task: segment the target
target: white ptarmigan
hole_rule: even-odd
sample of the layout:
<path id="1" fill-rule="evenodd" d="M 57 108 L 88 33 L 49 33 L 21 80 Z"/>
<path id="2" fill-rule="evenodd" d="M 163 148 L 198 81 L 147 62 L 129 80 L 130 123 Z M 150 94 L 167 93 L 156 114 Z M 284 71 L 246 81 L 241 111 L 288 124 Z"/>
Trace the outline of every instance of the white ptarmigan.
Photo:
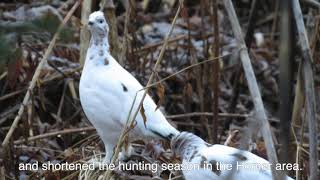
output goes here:
<path id="1" fill-rule="evenodd" d="M 133 102 L 135 95 L 139 90 L 132 113 L 136 111 L 143 94 L 143 86 L 111 56 L 109 49 L 108 34 L 109 28 L 102 11 L 96 11 L 89 15 L 88 25 L 91 35 L 90 45 L 87 52 L 86 58 L 81 77 L 79 87 L 81 104 L 86 116 L 96 129 L 105 146 L 106 156 L 104 161 L 109 162 L 113 154 L 113 150 L 125 125 L 129 111 Z M 137 123 L 134 129 L 130 133 L 130 139 L 141 138 L 145 139 L 154 138 L 164 138 L 170 140 L 170 138 L 179 133 L 176 129 L 169 124 L 165 117 L 159 109 L 156 110 L 156 104 L 148 94 L 144 99 L 143 106 L 145 111 L 145 115 L 147 119 L 145 126 L 140 112 L 136 118 Z"/>
<path id="2" fill-rule="evenodd" d="M 207 143 L 199 137 L 191 133 L 185 132 L 181 132 L 181 133 L 173 137 L 171 141 L 171 147 L 173 152 L 181 157 L 182 159 L 183 174 L 186 180 L 250 180 L 272 180 L 272 176 L 270 168 L 270 163 L 266 160 L 249 152 L 226 146 L 217 144 L 213 145 Z M 293 179 L 287 176 L 286 175 L 285 180 L 291 180 Z"/>

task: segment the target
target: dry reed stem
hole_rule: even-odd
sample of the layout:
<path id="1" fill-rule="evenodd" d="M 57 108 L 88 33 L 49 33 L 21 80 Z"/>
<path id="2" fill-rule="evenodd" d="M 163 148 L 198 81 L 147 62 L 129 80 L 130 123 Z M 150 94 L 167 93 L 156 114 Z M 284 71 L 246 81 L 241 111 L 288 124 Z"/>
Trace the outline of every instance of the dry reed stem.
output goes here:
<path id="1" fill-rule="evenodd" d="M 231 0 L 224 0 L 224 5 L 228 15 L 234 34 L 238 42 L 238 46 L 241 47 L 240 52 L 240 57 L 247 81 L 249 89 L 254 105 L 257 118 L 261 123 L 261 128 L 267 151 L 268 158 L 271 163 L 271 168 L 273 179 L 280 180 L 282 172 L 276 170 L 275 167 L 278 162 L 277 155 L 275 149 L 269 122 L 267 118 L 261 96 L 254 72 L 252 67 L 247 49 L 239 22 Z"/>
<path id="2" fill-rule="evenodd" d="M 124 62 L 126 55 L 128 47 L 128 25 L 130 18 L 131 11 L 132 9 L 131 5 L 130 0 L 129 1 L 125 16 L 124 30 L 123 43 L 122 41 L 121 53 L 119 57 L 119 63 L 122 65 L 124 65 Z"/>
<path id="3" fill-rule="evenodd" d="M 82 26 L 80 30 L 80 64 L 83 65 L 84 65 L 85 60 L 86 56 L 86 52 L 89 46 L 90 35 L 88 30 L 87 27 L 88 19 L 91 12 L 91 7 L 92 1 L 90 0 L 83 0 L 81 12 L 81 20 Z"/>
<path id="4" fill-rule="evenodd" d="M 320 9 L 320 3 L 314 0 L 303 0 L 304 3 L 305 1 L 305 3 L 310 5 L 316 8 Z"/>
<path id="5" fill-rule="evenodd" d="M 111 55 L 116 59 L 119 60 L 119 56 L 121 52 L 118 34 L 117 21 L 116 15 L 115 12 L 115 6 L 113 2 L 113 0 L 102 0 L 100 3 L 100 11 L 104 12 L 107 20 L 108 20 L 109 30 L 109 38 L 108 36 L 109 42 Z M 122 65 L 124 64 L 119 63 Z"/>
<path id="6" fill-rule="evenodd" d="M 219 122 L 218 124 L 219 118 L 218 120 L 219 106 L 219 95 L 220 91 L 219 87 L 220 77 L 220 65 L 219 61 L 215 61 L 213 64 L 213 77 L 212 88 L 214 93 L 212 101 L 213 101 L 212 108 L 213 113 L 214 115 L 212 121 L 213 119 L 213 133 L 212 135 L 213 139 L 213 143 L 218 143 L 218 130 Z M 218 13 L 218 4 L 217 0 L 213 0 L 212 3 L 212 21 L 214 32 L 214 41 L 212 45 L 212 50 L 214 58 L 219 56 L 220 44 L 219 30 Z"/>
<path id="7" fill-rule="evenodd" d="M 305 25 L 303 19 L 303 15 L 301 9 L 299 0 L 292 0 L 293 5 L 292 7 L 294 16 L 296 23 L 296 27 L 300 44 L 300 46 L 302 53 L 302 60 L 300 63 L 302 73 L 298 75 L 298 81 L 303 79 L 303 88 L 306 102 L 305 103 L 306 113 L 306 117 L 308 121 L 309 131 L 310 156 L 309 160 L 310 174 L 310 180 L 319 180 L 318 158 L 318 154 L 317 147 L 318 147 L 317 128 L 316 111 L 315 94 L 314 81 L 312 65 L 313 59 L 311 53 L 309 42 L 307 37 L 307 33 L 305 29 Z"/>
<path id="8" fill-rule="evenodd" d="M 279 158 L 281 163 L 288 163 L 292 162 L 288 157 L 294 157 L 294 153 L 292 151 L 290 141 L 291 143 L 291 132 L 290 123 L 292 107 L 292 74 L 292 63 L 293 53 L 292 49 L 294 41 L 294 37 L 291 26 L 292 17 L 291 12 L 291 3 L 288 1 L 280 1 L 280 16 L 279 20 L 280 24 L 280 32 L 279 53 L 278 58 L 279 56 L 279 85 L 280 93 L 279 91 L 280 105 L 279 109 L 280 115 L 280 141 L 281 145 Z"/>
<path id="9" fill-rule="evenodd" d="M 24 143 L 29 141 L 33 141 L 46 138 L 60 135 L 73 133 L 80 132 L 90 131 L 94 131 L 96 129 L 93 127 L 84 127 L 82 128 L 66 129 L 59 131 L 50 132 L 45 134 L 42 134 L 30 137 L 26 139 L 18 140 L 14 141 L 15 146 L 16 145 Z"/>

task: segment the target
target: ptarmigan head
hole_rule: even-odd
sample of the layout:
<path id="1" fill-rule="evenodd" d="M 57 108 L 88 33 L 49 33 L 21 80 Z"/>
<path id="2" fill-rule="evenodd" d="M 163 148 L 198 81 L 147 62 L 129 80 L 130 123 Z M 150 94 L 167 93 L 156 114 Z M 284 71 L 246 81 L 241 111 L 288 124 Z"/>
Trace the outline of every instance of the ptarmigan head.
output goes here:
<path id="1" fill-rule="evenodd" d="M 109 27 L 104 16 L 103 12 L 99 11 L 96 11 L 91 14 L 90 14 L 88 22 L 88 26 L 90 31 L 92 35 L 107 35 L 108 31 L 109 31 Z"/>
<path id="2" fill-rule="evenodd" d="M 192 152 L 198 153 L 197 152 L 198 150 L 204 147 L 206 147 L 210 144 L 207 143 L 199 137 L 191 133 L 187 132 L 182 132 L 172 138 L 170 145 L 172 150 L 175 155 L 179 155 L 182 159 L 190 159 L 193 153 Z"/>

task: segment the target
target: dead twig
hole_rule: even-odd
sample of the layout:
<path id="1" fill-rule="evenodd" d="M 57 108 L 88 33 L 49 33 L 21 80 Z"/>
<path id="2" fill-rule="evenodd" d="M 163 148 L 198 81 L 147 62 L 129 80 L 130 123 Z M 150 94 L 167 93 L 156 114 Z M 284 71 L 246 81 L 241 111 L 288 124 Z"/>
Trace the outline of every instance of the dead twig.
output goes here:
<path id="1" fill-rule="evenodd" d="M 275 4 L 275 9 L 273 15 L 272 13 L 272 18 L 273 22 L 272 23 L 271 34 L 271 38 L 273 39 L 275 38 L 275 34 L 277 26 L 278 26 L 279 12 L 280 1 L 276 1 Z"/>
<path id="2" fill-rule="evenodd" d="M 39 79 L 39 82 L 42 84 L 40 85 L 46 84 L 54 80 L 61 79 L 65 77 L 67 75 L 73 74 L 74 73 L 78 71 L 81 71 L 82 67 L 83 66 L 64 72 L 64 75 L 62 74 L 53 75 L 43 80 Z M 28 88 L 26 87 L 24 88 L 23 88 L 19 90 L 6 94 L 0 97 L 0 101 L 2 101 L 6 99 L 11 98 L 24 92 L 27 91 Z"/>
<path id="3" fill-rule="evenodd" d="M 206 60 L 192 64 L 191 65 L 184 68 L 166 77 L 161 79 L 158 81 L 153 83 L 148 86 L 144 86 L 146 87 L 144 89 L 152 87 L 157 85 L 158 84 L 163 82 L 187 70 L 200 65 L 213 61 L 220 60 L 224 57 L 230 56 L 232 53 L 228 54 L 222 56 L 216 57 Z M 236 52 L 238 52 L 237 50 Z"/>
<path id="4" fill-rule="evenodd" d="M 148 44 L 138 49 L 133 51 L 133 53 L 138 53 L 136 52 L 142 53 L 140 52 L 148 51 L 152 49 L 158 48 L 158 47 L 163 45 L 164 41 L 161 41 L 159 42 Z M 178 35 L 175 37 L 171 38 L 168 40 L 168 44 L 170 44 L 180 40 L 184 40 L 189 38 L 189 35 L 187 34 L 181 34 L 183 35 Z M 209 33 L 204 35 L 203 34 L 203 38 L 208 38 L 212 36 L 213 34 L 214 33 Z M 195 38 L 199 38 L 197 34 L 190 34 L 190 36 Z"/>
<path id="5" fill-rule="evenodd" d="M 91 131 L 95 131 L 95 128 L 93 127 L 86 127 L 82 128 L 68 129 L 66 129 L 59 131 L 51 132 L 44 134 L 42 134 L 30 137 L 26 139 L 18 140 L 14 141 L 14 144 L 17 145 L 31 141 L 35 141 L 41 139 L 52 137 L 60 135 L 75 133 L 82 132 Z"/>
<path id="6" fill-rule="evenodd" d="M 300 121 L 300 115 L 304 104 L 305 98 L 303 93 L 302 86 L 301 68 L 301 63 L 299 63 L 298 71 L 297 76 L 297 81 L 295 89 L 295 96 L 294 100 L 292 113 L 291 120 L 291 124 L 300 124 L 299 119 Z"/>
<path id="7" fill-rule="evenodd" d="M 293 133 L 295 138 L 297 148 L 296 153 L 296 163 L 300 165 L 303 165 L 300 162 L 300 150 L 303 149 L 303 144 L 304 136 L 303 138 L 304 134 L 305 116 L 305 114 L 301 124 L 300 131 L 300 142 L 298 142 L 298 140 L 295 134 L 296 133 Z M 301 179 L 300 170 L 297 170 L 296 173 L 296 180 L 300 180 Z"/>
<path id="8" fill-rule="evenodd" d="M 122 65 L 124 65 L 124 62 L 128 48 L 128 25 L 130 18 L 131 11 L 132 9 L 130 0 L 129 1 L 126 12 L 125 16 L 124 31 L 123 40 L 121 49 L 121 53 L 119 57 L 119 63 Z"/>
<path id="9" fill-rule="evenodd" d="M 139 52 L 148 51 L 152 49 L 154 49 L 158 47 L 163 45 L 164 41 L 160 41 L 160 42 L 149 44 L 146 45 L 136 50 L 134 50 L 134 53 Z M 179 40 L 183 40 L 188 38 L 188 35 L 184 34 L 185 35 L 179 35 L 175 37 L 171 38 L 168 40 L 168 44 L 175 42 Z"/>
<path id="10" fill-rule="evenodd" d="M 213 115 L 214 113 L 213 120 L 213 133 L 212 138 L 213 136 L 213 143 L 218 143 L 218 128 L 219 122 L 218 124 L 219 102 L 219 95 L 220 69 L 220 62 L 218 61 L 214 61 L 213 66 L 213 77 L 212 88 L 214 93 L 212 103 L 213 101 L 212 107 Z M 217 0 L 213 0 L 212 3 L 212 23 L 214 31 L 214 41 L 212 45 L 212 50 L 214 58 L 219 56 L 220 41 L 219 38 L 219 32 L 218 11 L 218 5 Z"/>
<path id="11" fill-rule="evenodd" d="M 240 47 L 240 56 L 242 64 L 247 81 L 250 93 L 254 104 L 256 116 L 259 121 L 261 121 L 261 128 L 267 151 L 268 158 L 271 163 L 271 167 L 273 178 L 277 180 L 280 180 L 281 176 L 281 172 L 276 170 L 275 167 L 278 162 L 277 156 L 272 138 L 272 134 L 270 128 L 269 122 L 268 122 L 261 96 L 257 83 L 256 79 L 250 60 L 246 45 L 243 36 L 241 28 L 231 0 L 224 0 L 224 5 L 228 14 L 229 19 L 235 36 L 238 42 L 238 46 Z"/>
<path id="12" fill-rule="evenodd" d="M 319 179 L 318 159 L 318 153 L 317 148 L 318 144 L 317 131 L 316 108 L 315 99 L 314 80 L 313 75 L 313 70 L 311 65 L 313 61 L 307 36 L 307 32 L 306 32 L 302 14 L 300 4 L 298 0 L 293 0 L 293 12 L 296 23 L 296 27 L 298 34 L 300 45 L 302 52 L 301 72 L 302 79 L 304 84 L 303 88 L 306 99 L 306 117 L 308 121 L 309 129 L 310 156 L 309 160 L 310 166 L 310 180 L 315 180 Z"/>
<path id="13" fill-rule="evenodd" d="M 4 95 L 0 97 L 0 101 L 2 101 L 6 99 L 10 98 L 19 94 L 26 91 L 28 89 L 26 88 L 22 88 L 22 89 L 9 93 Z"/>
<path id="14" fill-rule="evenodd" d="M 257 1 L 259 0 L 253 0 L 251 5 L 249 17 L 248 23 L 248 27 L 246 31 L 245 38 L 245 40 L 247 47 L 250 47 L 253 39 L 253 36 L 256 25 L 257 14 L 259 7 L 259 3 Z"/>
<path id="15" fill-rule="evenodd" d="M 109 36 L 110 50 L 111 54 L 115 59 L 119 60 L 119 56 L 121 53 L 120 45 L 119 41 L 117 23 L 117 19 L 115 13 L 115 6 L 113 2 L 113 0 L 102 0 L 100 3 L 100 11 L 102 11 L 105 13 L 106 17 L 107 20 L 108 18 L 109 32 Z M 122 63 L 121 65 L 123 65 Z"/>
<path id="16" fill-rule="evenodd" d="M 7 119 L 9 117 L 12 115 L 19 109 L 20 105 L 21 104 L 17 104 L 14 106 L 9 108 L 0 114 L 0 125 L 4 123 Z"/>
<path id="17" fill-rule="evenodd" d="M 259 7 L 259 3 L 257 3 L 257 0 L 253 0 L 251 5 L 248 23 L 248 25 L 245 36 L 245 42 L 248 48 L 250 48 L 248 50 L 250 53 L 251 44 L 253 40 L 253 36 L 254 32 L 256 26 L 257 14 Z M 228 107 L 228 112 L 229 112 L 233 113 L 236 109 L 237 104 L 240 93 L 240 87 L 242 83 L 243 75 L 243 70 L 242 70 L 240 62 L 238 62 L 239 66 L 236 71 L 234 77 L 233 84 L 233 92 L 230 105 Z M 226 130 L 230 124 L 232 120 L 232 119 L 227 120 L 224 125 L 224 130 Z"/>
<path id="18" fill-rule="evenodd" d="M 86 52 L 89 46 L 90 35 L 88 30 L 87 28 L 87 24 L 89 16 L 91 12 L 91 7 L 92 1 L 90 0 L 83 0 L 81 12 L 81 20 L 82 26 L 80 30 L 80 64 L 83 65 L 84 65 L 85 58 L 86 56 Z"/>
<path id="19" fill-rule="evenodd" d="M 280 69 L 279 76 L 280 81 L 279 85 L 280 89 L 280 138 L 281 146 L 280 161 L 283 163 L 289 163 L 289 157 L 295 157 L 290 148 L 290 129 L 291 131 L 290 125 L 292 106 L 291 96 L 292 94 L 292 74 L 291 68 L 293 63 L 292 58 L 292 50 L 294 41 L 294 37 L 292 31 L 291 21 L 292 23 L 291 3 L 288 1 L 281 1 L 280 4 L 280 38 L 279 61 L 279 65 Z"/>
<path id="20" fill-rule="evenodd" d="M 312 6 L 313 7 L 320 9 L 320 3 L 314 0 L 303 0 L 303 2 L 307 4 Z"/>

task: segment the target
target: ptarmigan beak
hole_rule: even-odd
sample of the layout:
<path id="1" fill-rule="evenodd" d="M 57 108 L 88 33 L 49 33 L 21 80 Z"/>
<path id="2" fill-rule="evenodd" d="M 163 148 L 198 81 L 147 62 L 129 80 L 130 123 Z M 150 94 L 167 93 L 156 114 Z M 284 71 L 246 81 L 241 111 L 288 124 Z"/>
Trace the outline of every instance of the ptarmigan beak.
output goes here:
<path id="1" fill-rule="evenodd" d="M 88 24 L 90 26 L 92 26 L 94 23 L 91 21 L 89 21 Z"/>

